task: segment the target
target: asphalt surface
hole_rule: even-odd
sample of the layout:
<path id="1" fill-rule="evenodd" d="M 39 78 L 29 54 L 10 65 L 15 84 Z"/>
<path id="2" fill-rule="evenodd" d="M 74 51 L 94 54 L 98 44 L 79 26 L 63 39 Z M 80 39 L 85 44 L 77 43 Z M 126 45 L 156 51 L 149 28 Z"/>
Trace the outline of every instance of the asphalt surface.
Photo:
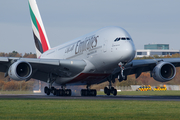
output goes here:
<path id="1" fill-rule="evenodd" d="M 77 96 L 57 96 L 49 95 L 51 96 L 43 95 L 38 95 L 35 94 L 31 95 L 0 95 L 0 99 L 5 99 L 3 98 L 10 99 L 19 99 L 23 98 L 24 100 L 24 98 L 31 99 L 76 99 L 87 100 L 85 99 L 94 100 L 136 100 L 140 101 L 140 100 L 157 101 L 180 101 L 180 96 L 124 96 L 126 95 L 120 96 L 113 96 L 99 95 L 95 97 L 91 97 L 85 96 L 87 97 Z"/>

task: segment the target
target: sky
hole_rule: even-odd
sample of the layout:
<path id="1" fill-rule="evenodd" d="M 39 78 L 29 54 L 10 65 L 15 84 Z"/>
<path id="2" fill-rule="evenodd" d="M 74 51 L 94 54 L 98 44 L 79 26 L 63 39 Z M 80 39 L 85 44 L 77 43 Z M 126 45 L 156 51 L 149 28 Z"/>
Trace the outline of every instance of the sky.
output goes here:
<path id="1" fill-rule="evenodd" d="M 51 48 L 70 40 L 71 40 L 106 26 L 119 26 L 123 28 L 128 31 L 132 38 L 134 42 L 137 49 L 144 49 L 144 45 L 149 43 L 154 44 L 170 44 L 170 49 L 174 49 L 179 50 L 180 48 L 180 0 L 37 0 L 37 2 L 47 34 Z M 28 0 L 0 0 L 0 52 L 8 53 L 14 51 L 21 53 L 28 53 L 30 52 L 35 53 L 35 48 L 32 31 L 29 10 L 28 4 Z"/>

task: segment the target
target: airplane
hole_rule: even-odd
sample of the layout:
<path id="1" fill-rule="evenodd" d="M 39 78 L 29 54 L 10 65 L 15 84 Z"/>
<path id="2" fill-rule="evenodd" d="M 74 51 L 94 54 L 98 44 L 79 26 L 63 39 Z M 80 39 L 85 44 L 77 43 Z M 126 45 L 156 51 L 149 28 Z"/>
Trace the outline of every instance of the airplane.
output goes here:
<path id="1" fill-rule="evenodd" d="M 58 96 L 71 96 L 72 92 L 71 89 L 66 89 L 66 85 L 87 85 L 86 89 L 81 89 L 81 96 L 96 96 L 98 92 L 94 89 L 90 89 L 90 86 L 94 84 L 99 84 L 108 81 L 110 86 L 104 88 L 104 93 L 107 95 L 113 94 L 115 97 L 117 94 L 117 90 L 111 84 L 115 82 L 115 78 L 118 78 L 119 82 L 126 80 L 128 75 L 135 74 L 135 77 L 138 78 L 142 72 L 150 71 L 152 77 L 157 81 L 164 82 L 172 80 L 176 74 L 176 67 L 180 66 L 179 58 L 156 59 L 140 60 L 134 60 L 136 51 L 134 43 L 132 38 L 128 32 L 124 29 L 120 27 L 115 26 L 105 27 L 65 43 L 53 48 L 51 48 L 49 43 L 39 10 L 37 5 L 36 0 L 28 0 L 29 7 L 36 52 L 38 58 L 27 58 L 5 57 L 0 57 L 0 71 L 5 73 L 5 77 L 9 76 L 12 80 L 20 81 L 24 80 L 27 81 L 31 79 L 31 78 L 46 82 L 50 84 L 44 88 L 44 92 L 48 95 L 52 94 Z M 56 85 L 61 86 L 61 89 L 56 89 L 54 86 Z"/>

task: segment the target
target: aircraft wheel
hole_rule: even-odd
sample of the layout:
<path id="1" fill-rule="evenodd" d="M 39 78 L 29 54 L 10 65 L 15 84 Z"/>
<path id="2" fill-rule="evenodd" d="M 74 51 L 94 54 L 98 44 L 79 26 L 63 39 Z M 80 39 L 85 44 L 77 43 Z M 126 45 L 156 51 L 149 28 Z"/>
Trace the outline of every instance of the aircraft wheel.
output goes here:
<path id="1" fill-rule="evenodd" d="M 51 92 L 49 88 L 48 88 L 46 92 L 47 95 L 50 95 L 50 91 Z"/>
<path id="2" fill-rule="evenodd" d="M 107 94 L 108 88 L 106 86 L 104 89 L 104 93 Z"/>
<path id="3" fill-rule="evenodd" d="M 96 96 L 97 95 L 97 91 L 95 90 L 93 90 L 93 96 Z"/>
<path id="4" fill-rule="evenodd" d="M 112 92 L 112 93 L 115 97 L 117 94 L 117 90 L 115 88 Z"/>
<path id="5" fill-rule="evenodd" d="M 97 91 L 94 89 L 92 90 L 90 90 L 88 95 L 91 96 L 96 96 L 97 95 Z"/>
<path id="6" fill-rule="evenodd" d="M 47 93 L 48 88 L 47 85 L 44 89 L 44 93 Z"/>
<path id="7" fill-rule="evenodd" d="M 56 90 L 56 96 L 60 96 L 59 91 L 60 90 Z"/>
<path id="8" fill-rule="evenodd" d="M 57 94 L 57 90 L 55 89 L 52 90 L 53 95 L 56 95 Z"/>
<path id="9" fill-rule="evenodd" d="M 81 92 L 81 96 L 84 96 L 84 93 L 82 88 Z"/>
<path id="10" fill-rule="evenodd" d="M 88 95 L 88 91 L 86 89 L 82 89 L 81 92 L 81 96 L 87 96 Z"/>
<path id="11" fill-rule="evenodd" d="M 61 88 L 59 91 L 59 96 L 64 96 L 64 92 Z"/>
<path id="12" fill-rule="evenodd" d="M 66 95 L 69 96 L 71 96 L 71 90 L 69 89 L 66 90 Z"/>
<path id="13" fill-rule="evenodd" d="M 110 90 L 108 88 L 107 93 L 108 97 L 110 94 Z"/>

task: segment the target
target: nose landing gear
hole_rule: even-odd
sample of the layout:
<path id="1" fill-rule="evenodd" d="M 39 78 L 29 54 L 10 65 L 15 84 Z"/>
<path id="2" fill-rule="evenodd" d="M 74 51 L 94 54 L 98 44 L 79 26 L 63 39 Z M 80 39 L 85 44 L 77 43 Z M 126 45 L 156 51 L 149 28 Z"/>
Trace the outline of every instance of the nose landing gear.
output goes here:
<path id="1" fill-rule="evenodd" d="M 105 87 L 104 89 L 104 93 L 109 96 L 111 94 L 113 94 L 115 97 L 117 94 L 117 90 L 113 87 L 112 86 L 111 81 L 109 81 L 109 87 Z"/>

